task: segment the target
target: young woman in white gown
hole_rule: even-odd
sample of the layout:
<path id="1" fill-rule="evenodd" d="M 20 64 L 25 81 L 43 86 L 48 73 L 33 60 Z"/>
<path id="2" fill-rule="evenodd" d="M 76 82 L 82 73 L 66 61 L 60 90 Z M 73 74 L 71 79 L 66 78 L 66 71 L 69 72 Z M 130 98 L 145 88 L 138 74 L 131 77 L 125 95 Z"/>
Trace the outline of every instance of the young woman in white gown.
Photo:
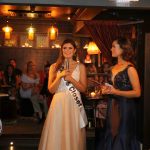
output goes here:
<path id="1" fill-rule="evenodd" d="M 85 92 L 87 85 L 86 70 L 84 65 L 73 60 L 73 57 L 76 51 L 76 46 L 74 41 L 70 39 L 66 39 L 62 44 L 60 52 L 59 57 L 55 64 L 52 64 L 50 68 L 49 75 L 48 88 L 51 93 L 55 93 L 46 119 L 42 133 L 38 150 L 86 150 L 86 136 L 85 127 L 87 124 L 87 120 L 85 112 L 80 95 L 80 92 Z M 68 66 L 69 64 L 69 70 Z"/>

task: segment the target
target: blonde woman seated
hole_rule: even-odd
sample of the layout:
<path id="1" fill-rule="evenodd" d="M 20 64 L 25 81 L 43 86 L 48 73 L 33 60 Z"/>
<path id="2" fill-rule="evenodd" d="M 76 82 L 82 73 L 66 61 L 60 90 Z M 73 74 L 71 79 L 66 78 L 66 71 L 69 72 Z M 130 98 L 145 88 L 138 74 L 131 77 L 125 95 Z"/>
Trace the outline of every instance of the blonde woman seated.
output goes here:
<path id="1" fill-rule="evenodd" d="M 38 73 L 36 73 L 35 64 L 31 61 L 30 60 L 27 64 L 27 72 L 23 74 L 22 74 L 21 78 L 21 82 L 20 93 L 21 98 L 29 98 L 31 101 L 33 105 L 34 113 L 38 118 L 39 121 L 43 120 L 42 119 L 42 110 L 40 106 L 40 104 L 42 104 L 44 109 L 44 112 L 46 115 L 47 111 L 47 103 L 43 98 L 41 101 L 39 94 L 40 90 L 39 83 L 39 79 L 40 81 Z"/>

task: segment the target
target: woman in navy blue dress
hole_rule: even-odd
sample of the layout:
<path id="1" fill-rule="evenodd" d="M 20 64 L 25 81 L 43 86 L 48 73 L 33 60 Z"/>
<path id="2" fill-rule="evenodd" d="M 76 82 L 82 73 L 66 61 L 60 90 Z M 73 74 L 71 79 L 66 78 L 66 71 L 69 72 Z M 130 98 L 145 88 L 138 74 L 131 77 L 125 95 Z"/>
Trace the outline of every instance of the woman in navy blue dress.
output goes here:
<path id="1" fill-rule="evenodd" d="M 132 62 L 133 62 L 133 50 L 131 44 L 131 43 L 128 39 L 124 38 L 119 38 L 112 43 L 112 47 L 111 49 L 112 53 L 112 57 L 117 57 L 118 61 L 116 65 L 112 67 L 111 72 L 111 79 L 112 85 L 106 84 L 103 89 L 103 94 L 109 94 L 108 107 L 107 121 L 106 132 L 103 142 L 101 142 L 99 149 L 102 150 L 140 150 L 140 145 L 136 138 L 136 100 L 133 98 L 140 97 L 141 93 L 139 78 L 136 70 Z"/>

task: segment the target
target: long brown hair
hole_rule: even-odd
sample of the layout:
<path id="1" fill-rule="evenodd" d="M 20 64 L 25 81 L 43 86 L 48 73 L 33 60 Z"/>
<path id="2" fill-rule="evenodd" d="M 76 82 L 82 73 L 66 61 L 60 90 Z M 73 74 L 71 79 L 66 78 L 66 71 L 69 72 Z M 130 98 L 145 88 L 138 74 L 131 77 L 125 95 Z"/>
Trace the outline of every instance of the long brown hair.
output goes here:
<path id="1" fill-rule="evenodd" d="M 68 43 L 69 43 L 76 49 L 77 46 L 76 45 L 74 41 L 75 40 L 69 39 L 65 39 L 67 40 L 64 40 L 61 46 L 60 53 L 59 51 L 59 56 L 56 62 L 55 71 L 58 71 L 62 65 L 64 61 L 65 57 L 64 59 L 62 48 L 63 50 L 63 46 Z"/>
<path id="2" fill-rule="evenodd" d="M 131 41 L 129 39 L 122 37 L 119 38 L 114 41 L 118 41 L 117 42 L 122 50 L 123 50 L 122 57 L 125 61 L 128 61 L 134 64 L 135 64 L 134 59 L 135 55 L 132 45 Z"/>

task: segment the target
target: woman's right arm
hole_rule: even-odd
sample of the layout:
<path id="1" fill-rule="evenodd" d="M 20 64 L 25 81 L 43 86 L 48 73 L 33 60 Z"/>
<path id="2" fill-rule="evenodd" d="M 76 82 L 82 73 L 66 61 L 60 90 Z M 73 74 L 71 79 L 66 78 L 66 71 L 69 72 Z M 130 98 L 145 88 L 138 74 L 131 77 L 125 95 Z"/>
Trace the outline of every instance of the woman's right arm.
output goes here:
<path id="1" fill-rule="evenodd" d="M 60 81 L 60 79 L 66 75 L 66 71 L 65 70 L 59 73 L 56 73 L 55 68 L 55 64 L 54 64 L 52 65 L 51 66 L 49 72 L 48 85 L 48 89 L 50 92 L 50 93 L 54 94 L 56 91 L 59 85 Z"/>

